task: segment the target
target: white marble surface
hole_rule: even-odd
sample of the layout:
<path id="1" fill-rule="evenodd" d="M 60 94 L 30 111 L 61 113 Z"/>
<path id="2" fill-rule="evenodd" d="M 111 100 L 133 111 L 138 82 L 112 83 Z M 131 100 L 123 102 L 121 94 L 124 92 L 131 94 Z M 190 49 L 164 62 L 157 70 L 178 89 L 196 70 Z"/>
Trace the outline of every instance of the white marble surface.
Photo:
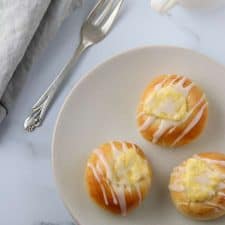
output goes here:
<path id="1" fill-rule="evenodd" d="M 161 16 L 150 10 L 149 4 L 149 0 L 126 0 L 119 20 L 110 35 L 102 42 L 90 50 L 82 60 L 49 113 L 44 125 L 33 133 L 26 133 L 23 129 L 23 122 L 32 105 L 37 98 L 48 85 L 55 75 L 63 65 L 71 54 L 78 41 L 80 26 L 85 16 L 94 3 L 94 0 L 85 0 L 83 8 L 75 12 L 64 24 L 54 40 L 49 46 L 32 68 L 23 89 L 18 97 L 15 101 L 15 105 L 8 117 L 1 126 L 0 133 L 0 224 L 9 225 L 71 225 L 73 221 L 65 209 L 56 189 L 51 168 L 51 143 L 54 125 L 57 114 L 65 97 L 75 82 L 98 64 L 118 53 L 131 48 L 147 45 L 175 45 L 190 48 L 202 53 L 206 54 L 221 63 L 225 65 L 225 8 L 221 8 L 210 12 L 191 12 L 178 7 L 171 12 L 169 16 Z"/>

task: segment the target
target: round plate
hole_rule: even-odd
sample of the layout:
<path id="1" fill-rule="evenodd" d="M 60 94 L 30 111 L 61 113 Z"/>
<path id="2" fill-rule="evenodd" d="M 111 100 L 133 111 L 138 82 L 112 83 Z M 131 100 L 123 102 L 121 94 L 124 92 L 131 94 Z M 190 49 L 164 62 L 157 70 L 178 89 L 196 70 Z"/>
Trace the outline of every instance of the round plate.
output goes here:
<path id="1" fill-rule="evenodd" d="M 171 202 L 167 186 L 171 170 L 183 160 L 198 152 L 209 151 L 225 152 L 225 106 L 224 102 L 225 90 L 225 68 L 207 57 L 189 50 L 175 47 L 145 47 L 138 49 L 132 50 L 112 58 L 93 70 L 75 86 L 67 98 L 58 117 L 53 140 L 53 166 L 56 182 L 66 206 L 73 217 L 82 225 L 179 225 L 183 224 L 194 225 L 199 223 L 183 216 L 178 213 Z M 181 74 L 189 77 L 203 88 L 209 100 L 209 122 L 202 136 L 191 144 L 176 150 L 166 149 L 150 144 L 141 137 L 137 129 L 135 116 L 137 104 L 144 89 L 153 77 L 162 74 Z M 92 150 L 100 144 L 111 140 L 124 140 L 136 143 L 143 149 L 152 162 L 154 177 L 150 195 L 139 208 L 135 210 L 126 217 L 112 215 L 95 205 L 87 194 L 84 182 L 84 173 L 87 159 Z M 225 217 L 209 224 L 221 225 L 225 223 Z"/>

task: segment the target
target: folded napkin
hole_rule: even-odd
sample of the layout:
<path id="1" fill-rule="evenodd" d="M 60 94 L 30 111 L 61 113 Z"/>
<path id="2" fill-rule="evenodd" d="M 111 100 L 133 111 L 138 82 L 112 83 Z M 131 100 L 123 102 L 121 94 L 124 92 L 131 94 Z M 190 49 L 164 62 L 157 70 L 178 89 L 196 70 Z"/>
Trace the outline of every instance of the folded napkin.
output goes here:
<path id="1" fill-rule="evenodd" d="M 0 0 L 0 80 L 0 123 L 6 115 L 8 110 L 22 85 L 26 73 L 33 62 L 42 49 L 44 49 L 59 28 L 63 21 L 74 9 L 80 5 L 81 0 Z"/>

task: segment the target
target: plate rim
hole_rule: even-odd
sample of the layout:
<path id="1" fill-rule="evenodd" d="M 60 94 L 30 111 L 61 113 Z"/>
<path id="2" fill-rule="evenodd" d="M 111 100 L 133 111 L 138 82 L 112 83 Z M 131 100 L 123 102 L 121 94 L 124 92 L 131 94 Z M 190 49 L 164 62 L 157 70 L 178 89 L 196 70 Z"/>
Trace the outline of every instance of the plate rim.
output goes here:
<path id="1" fill-rule="evenodd" d="M 67 94 L 57 114 L 53 130 L 51 144 L 51 165 L 53 177 L 55 183 L 56 191 L 58 192 L 59 196 L 62 201 L 64 206 L 69 214 L 77 225 L 84 225 L 86 224 L 81 224 L 78 220 L 73 214 L 69 208 L 68 204 L 65 200 L 65 198 L 63 192 L 59 186 L 59 182 L 57 178 L 56 172 L 55 159 L 55 148 L 56 136 L 59 122 L 63 113 L 63 111 L 69 100 L 77 88 L 87 79 L 91 76 L 94 76 L 96 70 L 97 70 L 102 67 L 106 64 L 111 62 L 120 57 L 122 57 L 125 55 L 140 51 L 147 49 L 154 49 L 158 48 L 181 50 L 197 55 L 200 57 L 217 65 L 225 70 L 225 65 L 219 62 L 215 59 L 207 55 L 196 50 L 190 48 L 177 46 L 173 45 L 143 45 L 145 46 L 134 47 L 136 48 L 131 48 L 121 52 L 117 53 L 103 61 L 99 63 L 95 66 L 87 71 L 84 75 L 79 78 L 77 82 L 74 83 L 71 89 Z"/>

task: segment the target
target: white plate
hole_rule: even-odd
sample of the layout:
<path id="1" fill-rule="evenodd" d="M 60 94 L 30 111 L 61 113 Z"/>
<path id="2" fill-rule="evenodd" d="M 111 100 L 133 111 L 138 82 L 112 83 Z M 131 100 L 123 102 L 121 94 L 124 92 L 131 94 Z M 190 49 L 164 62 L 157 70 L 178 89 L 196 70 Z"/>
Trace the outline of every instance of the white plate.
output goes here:
<path id="1" fill-rule="evenodd" d="M 189 225 L 202 224 L 178 214 L 170 200 L 167 186 L 171 169 L 183 160 L 197 152 L 208 151 L 214 151 L 225 152 L 225 106 L 224 102 L 225 90 L 225 68 L 208 58 L 193 51 L 174 47 L 146 47 L 126 52 L 107 61 L 92 71 L 74 87 L 64 104 L 58 118 L 53 140 L 53 166 L 57 185 L 67 208 L 73 217 L 82 225 Z M 154 76 L 165 73 L 173 73 L 185 75 L 191 78 L 204 89 L 209 101 L 209 123 L 202 136 L 195 142 L 175 151 L 155 146 L 145 141 L 140 135 L 136 128 L 135 111 L 141 94 L 148 83 Z M 104 142 L 117 139 L 131 141 L 140 145 L 152 161 L 154 177 L 151 193 L 141 206 L 126 217 L 115 216 L 97 207 L 90 199 L 85 189 L 83 177 L 87 158 L 93 148 Z M 224 225 L 225 217 L 209 224 L 213 225 Z"/>

